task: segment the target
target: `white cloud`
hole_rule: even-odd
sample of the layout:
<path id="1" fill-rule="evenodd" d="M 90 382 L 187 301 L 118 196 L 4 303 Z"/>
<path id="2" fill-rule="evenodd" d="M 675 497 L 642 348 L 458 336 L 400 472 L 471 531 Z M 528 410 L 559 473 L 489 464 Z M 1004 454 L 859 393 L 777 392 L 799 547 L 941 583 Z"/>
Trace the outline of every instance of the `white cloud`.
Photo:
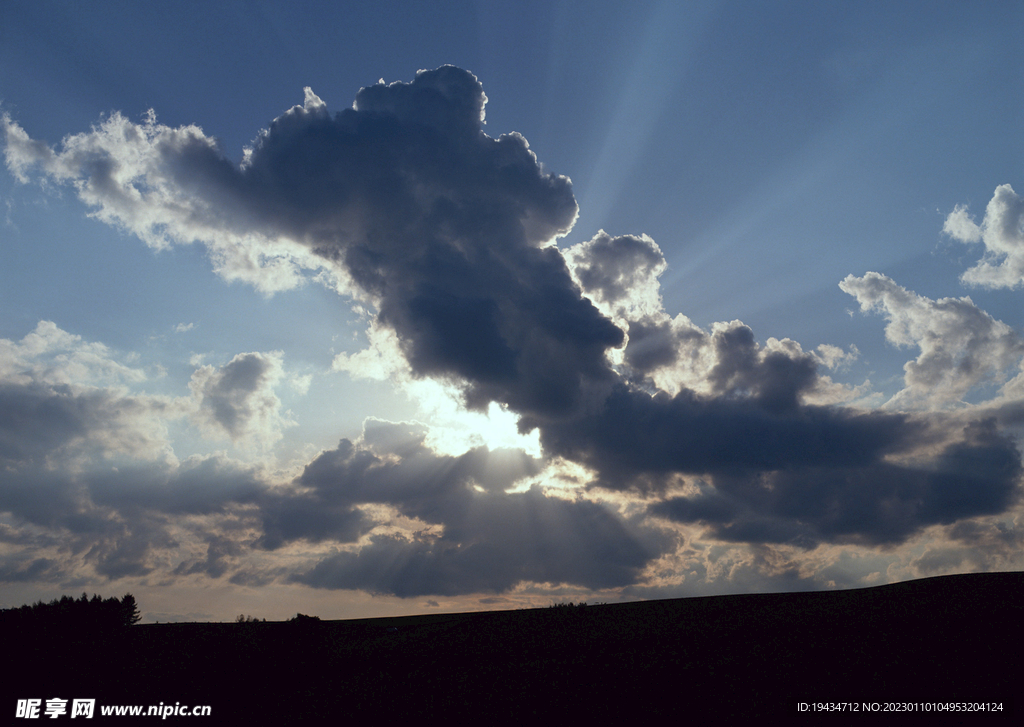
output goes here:
<path id="1" fill-rule="evenodd" d="M 326 263 L 286 236 L 262 226 L 244 209 L 228 163 L 221 157 L 215 140 L 196 125 L 173 128 L 158 123 L 152 110 L 138 125 L 116 111 L 88 132 L 66 136 L 59 151 L 29 137 L 25 131 L 6 114 L 0 121 L 6 133 L 5 155 L 8 168 L 21 183 L 29 181 L 29 172 L 36 168 L 58 183 L 72 183 L 82 201 L 94 208 L 92 217 L 135 234 L 153 249 L 199 241 L 208 247 L 215 270 L 227 280 L 244 280 L 266 293 L 293 288 L 303 283 L 303 269 L 322 269 Z"/>
<path id="2" fill-rule="evenodd" d="M 402 353 L 397 335 L 393 330 L 382 325 L 374 318 L 367 329 L 368 347 L 353 354 L 338 353 L 332 361 L 332 370 L 346 372 L 355 379 L 369 379 L 383 381 L 393 377 L 405 379 L 409 374 L 409 367 Z"/>
<path id="3" fill-rule="evenodd" d="M 916 347 L 921 351 L 916 359 L 905 364 L 905 388 L 893 397 L 888 406 L 896 408 L 917 409 L 954 406 L 962 403 L 966 394 L 981 384 L 1004 382 L 1009 372 L 1019 365 L 1024 354 L 1024 343 L 1018 333 L 976 306 L 969 297 L 932 300 L 905 289 L 883 274 L 870 272 L 860 278 L 850 275 L 840 283 L 840 288 L 857 299 L 862 310 L 882 313 L 887 320 L 885 335 L 888 342 L 901 347 Z"/>
<path id="4" fill-rule="evenodd" d="M 1016 287 L 1024 284 L 1024 200 L 1016 194 L 1008 183 L 998 187 L 987 206 L 981 225 L 975 223 L 964 206 L 957 206 L 944 223 L 943 232 L 964 243 L 983 243 L 986 253 L 977 264 L 963 273 L 961 280 L 967 284 L 991 288 L 1006 287 Z"/>
<path id="5" fill-rule="evenodd" d="M 855 361 L 859 358 L 860 353 L 856 346 L 851 344 L 848 352 L 839 347 L 829 344 L 821 344 L 815 350 L 814 356 L 821 364 L 834 371 L 840 371 L 847 368 Z"/>
<path id="6" fill-rule="evenodd" d="M 83 341 L 81 337 L 64 331 L 51 321 L 40 321 L 34 330 L 18 342 L 0 338 L 0 381 L 23 384 L 31 382 L 61 385 L 104 385 L 138 383 L 145 380 L 147 375 L 141 370 L 117 361 L 111 351 L 101 343 Z"/>

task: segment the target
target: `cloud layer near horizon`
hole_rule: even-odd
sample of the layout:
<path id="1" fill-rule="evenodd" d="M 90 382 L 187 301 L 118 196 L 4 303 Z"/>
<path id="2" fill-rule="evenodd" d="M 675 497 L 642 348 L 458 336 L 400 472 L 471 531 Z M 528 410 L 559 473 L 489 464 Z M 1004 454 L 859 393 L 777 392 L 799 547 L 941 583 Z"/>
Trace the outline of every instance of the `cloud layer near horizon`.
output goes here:
<path id="1" fill-rule="evenodd" d="M 243 280 L 268 294 L 315 279 L 339 292 L 339 304 L 369 307 L 371 348 L 335 362 L 356 376 L 366 360 L 397 382 L 434 381 L 455 389 L 468 410 L 485 411 L 494 404 L 518 418 L 520 432 L 538 432 L 541 455 L 483 446 L 448 455 L 428 446 L 429 425 L 366 420 L 362 437 L 312 457 L 295 477 L 283 477 L 261 461 L 243 462 L 218 454 L 179 458 L 167 426 L 191 424 L 203 437 L 245 443 L 265 455 L 292 423 L 275 391 L 289 376 L 282 352 L 242 352 L 223 365 L 196 367 L 188 391 L 175 398 L 144 394 L 145 373 L 46 321 L 20 342 L 0 340 L 0 509 L 14 517 L 3 532 L 8 542 L 31 543 L 2 565 L 7 578 L 64 578 L 83 566 L 108 579 L 157 573 L 167 579 L 197 575 L 241 584 L 288 583 L 402 596 L 502 593 L 527 583 L 592 589 L 657 588 L 709 561 L 709 546 L 748 544 L 753 548 L 894 547 L 932 527 L 947 527 L 966 543 L 968 522 L 986 528 L 985 517 L 1012 514 L 1020 492 L 1021 454 L 1005 426 L 1015 409 L 1024 347 L 1018 334 L 965 299 L 928 300 L 873 272 L 840 283 L 864 310 L 883 313 L 889 342 L 921 349 L 905 369 L 905 388 L 884 407 L 870 410 L 850 404 L 863 393 L 834 382 L 826 372 L 857 354 L 831 345 L 807 352 L 792 339 L 759 341 L 742 321 L 716 323 L 709 331 L 663 309 L 658 279 L 668 265 L 657 243 L 644 236 L 600 234 L 565 251 L 555 244 L 574 224 L 578 212 L 569 179 L 547 172 L 518 133 L 492 138 L 481 130 L 486 96 L 474 75 L 450 66 L 418 73 L 412 82 L 362 88 L 352 107 L 332 116 L 313 91 L 261 133 L 237 165 L 199 127 L 168 128 L 151 114 L 139 125 L 118 114 L 51 149 L 4 116 L 7 166 L 16 177 L 71 184 L 96 217 L 158 247 L 199 242 L 225 280 Z M 966 242 L 984 241 L 988 257 L 963 280 L 988 285 L 1019 285 L 1014 259 L 1020 239 L 1019 199 L 1004 184 L 979 228 L 959 208 L 947 218 L 946 232 Z M 968 395 L 990 383 L 1002 386 L 998 398 L 982 403 Z M 62 537 L 74 544 L 58 559 L 51 548 Z"/>

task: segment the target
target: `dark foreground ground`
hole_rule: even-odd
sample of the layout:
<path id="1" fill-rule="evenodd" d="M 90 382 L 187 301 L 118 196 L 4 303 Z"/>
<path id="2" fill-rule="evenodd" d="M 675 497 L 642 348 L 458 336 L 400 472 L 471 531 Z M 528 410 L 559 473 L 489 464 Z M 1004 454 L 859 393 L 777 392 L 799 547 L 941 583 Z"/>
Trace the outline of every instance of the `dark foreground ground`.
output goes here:
<path id="1" fill-rule="evenodd" d="M 619 718 L 709 718 L 773 716 L 810 720 L 817 703 L 852 703 L 861 710 L 875 702 L 880 710 L 912 703 L 1001 703 L 1003 710 L 983 717 L 1002 720 L 1016 712 L 1021 679 L 1016 675 L 1024 629 L 1024 573 L 949 576 L 850 591 L 710 597 L 608 605 L 316 623 L 179 624 L 138 625 L 117 636 L 3 634 L 5 663 L 16 671 L 4 684 L 1 723 L 15 716 L 17 699 L 95 698 L 99 705 L 211 705 L 211 716 L 180 720 L 198 724 L 275 724 L 332 722 L 389 723 L 397 719 L 435 716 L 453 722 L 505 723 L 515 719 L 603 724 Z M 159 717 L 119 717 L 119 723 L 155 723 Z"/>

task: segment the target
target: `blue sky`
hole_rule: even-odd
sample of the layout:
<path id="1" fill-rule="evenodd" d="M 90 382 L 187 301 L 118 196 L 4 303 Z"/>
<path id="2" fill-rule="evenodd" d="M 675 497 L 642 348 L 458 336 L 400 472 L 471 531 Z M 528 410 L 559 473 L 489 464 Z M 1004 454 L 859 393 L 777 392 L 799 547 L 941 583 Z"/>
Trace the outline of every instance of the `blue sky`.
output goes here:
<path id="1" fill-rule="evenodd" d="M 1024 399 L 1021 232 L 1024 9 L 1015 3 L 547 3 L 203 4 L 6 2 L 0 13 L 0 113 L 4 114 L 0 291 L 1 574 L 7 606 L 70 592 L 135 593 L 147 620 L 224 620 L 242 612 L 282 619 L 298 611 L 330 617 L 753 591 L 852 587 L 949 572 L 1020 569 L 1020 401 Z"/>

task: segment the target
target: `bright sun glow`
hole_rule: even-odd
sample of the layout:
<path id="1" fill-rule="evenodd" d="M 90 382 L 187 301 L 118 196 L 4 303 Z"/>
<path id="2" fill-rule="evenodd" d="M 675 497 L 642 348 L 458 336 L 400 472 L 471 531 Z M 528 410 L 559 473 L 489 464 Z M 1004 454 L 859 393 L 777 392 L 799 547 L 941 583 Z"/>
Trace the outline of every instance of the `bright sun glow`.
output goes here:
<path id="1" fill-rule="evenodd" d="M 517 448 L 534 457 L 542 456 L 538 429 L 522 436 L 517 429 L 517 416 L 497 403 L 491 402 L 486 413 L 469 411 L 461 404 L 461 394 L 456 387 L 433 380 L 408 380 L 402 388 L 417 404 L 431 428 L 425 443 L 440 454 L 456 456 L 473 447 L 486 446 L 492 451 L 503 448 Z"/>

